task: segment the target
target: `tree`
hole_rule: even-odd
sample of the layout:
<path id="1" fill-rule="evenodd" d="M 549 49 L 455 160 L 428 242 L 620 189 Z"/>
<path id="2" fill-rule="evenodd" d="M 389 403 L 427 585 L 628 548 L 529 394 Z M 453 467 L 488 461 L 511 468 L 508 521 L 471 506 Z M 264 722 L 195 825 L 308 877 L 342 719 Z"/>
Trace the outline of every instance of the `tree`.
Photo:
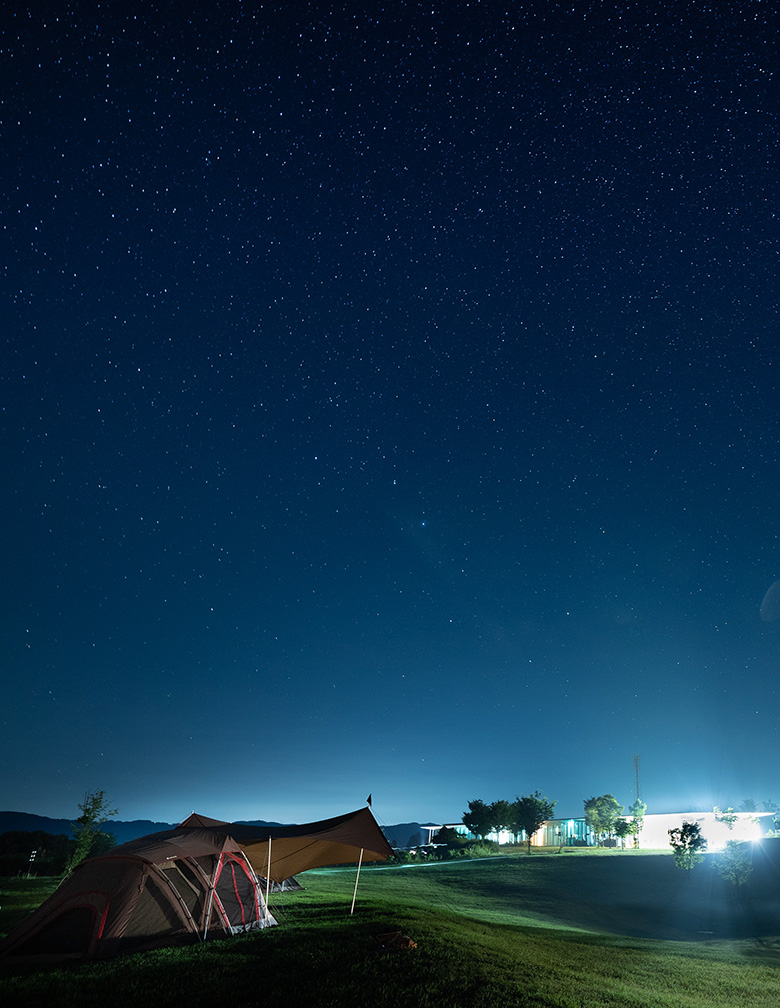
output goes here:
<path id="1" fill-rule="evenodd" d="M 618 837 L 621 841 L 621 846 L 625 848 L 625 838 L 635 832 L 635 822 L 624 818 L 617 818 L 614 824 L 613 830 L 616 837 Z"/>
<path id="2" fill-rule="evenodd" d="M 634 818 L 639 820 L 643 819 L 647 809 L 647 804 L 639 799 L 636 799 L 629 808 L 629 814 Z"/>
<path id="3" fill-rule="evenodd" d="M 741 802 L 740 807 L 740 811 L 747 813 L 756 813 L 758 809 L 756 802 L 751 798 L 746 798 Z"/>
<path id="4" fill-rule="evenodd" d="M 511 831 L 513 829 L 514 815 L 513 804 L 503 800 L 494 801 L 490 806 L 491 820 L 491 831 L 499 832 L 503 830 Z"/>
<path id="5" fill-rule="evenodd" d="M 537 790 L 531 795 L 518 796 L 514 805 L 514 827 L 518 834 L 521 830 L 525 831 L 528 850 L 530 855 L 532 837 L 544 822 L 552 817 L 556 801 L 550 801 Z"/>
<path id="6" fill-rule="evenodd" d="M 72 826 L 75 840 L 75 848 L 68 869 L 72 869 L 98 847 L 102 851 L 108 849 L 116 843 L 112 835 L 99 829 L 102 825 L 118 813 L 118 809 L 109 809 L 103 790 L 86 793 L 83 802 L 78 806 L 82 814 Z"/>
<path id="7" fill-rule="evenodd" d="M 752 871 L 752 866 L 748 844 L 731 840 L 727 843 L 716 864 L 716 868 L 724 879 L 738 886 L 744 884 Z"/>
<path id="8" fill-rule="evenodd" d="M 623 813 L 624 807 L 610 794 L 606 794 L 597 798 L 593 797 L 584 802 L 584 806 L 586 823 L 596 836 L 599 847 L 603 838 L 611 835 L 614 829 L 615 820 Z"/>
<path id="9" fill-rule="evenodd" d="M 763 811 L 773 813 L 772 828 L 775 833 L 780 830 L 780 807 L 773 801 L 767 800 L 763 802 Z"/>
<path id="10" fill-rule="evenodd" d="M 646 803 L 637 798 L 629 808 L 629 812 L 633 818 L 633 827 L 631 831 L 637 838 L 635 842 L 635 846 L 639 847 L 639 837 L 644 824 L 643 822 L 647 807 Z"/>
<path id="11" fill-rule="evenodd" d="M 700 826 L 696 823 L 691 823 L 684 820 L 681 827 L 668 830 L 670 838 L 670 844 L 673 850 L 675 862 L 680 869 L 691 870 L 693 866 L 703 860 L 703 853 L 707 847 L 707 841 L 701 834 Z"/>
<path id="12" fill-rule="evenodd" d="M 491 831 L 493 814 L 492 816 L 491 806 L 486 805 L 484 801 L 477 799 L 468 802 L 469 811 L 463 814 L 462 821 L 475 836 L 482 839 Z"/>
<path id="13" fill-rule="evenodd" d="M 432 839 L 432 843 L 436 845 L 445 845 L 450 848 L 457 847 L 462 847 L 466 841 L 464 837 L 451 827 L 446 826 L 442 826 L 440 830 L 436 833 Z"/>
<path id="14" fill-rule="evenodd" d="M 723 811 L 714 805 L 713 810 L 716 821 L 725 824 L 730 831 L 738 819 L 738 814 L 730 807 Z"/>

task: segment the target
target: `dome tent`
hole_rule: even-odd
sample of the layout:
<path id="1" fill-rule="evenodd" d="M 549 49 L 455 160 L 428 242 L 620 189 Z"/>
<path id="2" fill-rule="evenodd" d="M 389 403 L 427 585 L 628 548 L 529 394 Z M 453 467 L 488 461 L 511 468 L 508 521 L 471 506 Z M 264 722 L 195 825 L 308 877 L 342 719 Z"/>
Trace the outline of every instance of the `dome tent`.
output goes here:
<path id="1" fill-rule="evenodd" d="M 266 907 L 256 875 L 239 845 L 221 829 L 179 827 L 122 844 L 106 853 L 84 860 L 47 900 L 7 935 L 0 948 L 3 959 L 21 962 L 49 962 L 114 955 L 182 941 L 197 941 L 220 934 L 232 934 L 276 924 Z"/>

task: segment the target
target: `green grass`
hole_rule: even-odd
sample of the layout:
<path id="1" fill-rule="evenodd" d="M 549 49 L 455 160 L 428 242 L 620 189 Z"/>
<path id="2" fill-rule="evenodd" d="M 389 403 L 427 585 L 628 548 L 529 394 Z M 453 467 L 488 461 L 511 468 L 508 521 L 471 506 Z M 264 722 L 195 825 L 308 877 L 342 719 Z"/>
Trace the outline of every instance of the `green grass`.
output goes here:
<path id="1" fill-rule="evenodd" d="M 254 935 L 194 947 L 154 951 L 107 962 L 0 979 L 0 998 L 5 1008 L 13 1006 L 94 1006 L 112 1003 L 152 1006 L 332 1006 L 340 1008 L 511 1008 L 776 1008 L 780 1002 L 780 919 L 777 913 L 777 878 L 770 864 L 740 896 L 724 888 L 710 866 L 702 866 L 689 876 L 675 868 L 671 857 L 624 853 L 590 856 L 534 855 L 396 869 L 363 868 L 355 917 L 349 917 L 354 871 L 312 871 L 301 877 L 306 891 L 272 896 L 271 908 L 282 926 Z M 417 941 L 416 949 L 382 952 L 373 935 L 399 929 Z M 45 886 L 37 885 L 33 906 Z"/>

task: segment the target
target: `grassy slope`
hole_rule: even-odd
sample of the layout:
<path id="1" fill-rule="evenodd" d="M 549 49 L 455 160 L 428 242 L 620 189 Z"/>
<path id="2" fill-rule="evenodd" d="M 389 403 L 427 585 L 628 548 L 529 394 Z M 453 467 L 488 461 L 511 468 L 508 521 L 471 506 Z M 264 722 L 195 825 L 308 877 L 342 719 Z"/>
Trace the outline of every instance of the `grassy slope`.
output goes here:
<path id="1" fill-rule="evenodd" d="M 722 914 L 711 870 L 702 865 L 692 877 L 683 876 L 669 859 L 617 855 L 610 857 L 535 856 L 421 868 L 363 871 L 356 915 L 348 917 L 354 875 L 344 872 L 307 873 L 305 893 L 276 895 L 271 903 L 283 926 L 256 935 L 189 949 L 161 950 L 112 962 L 0 981 L 3 1005 L 100 1005 L 117 1002 L 132 1006 L 281 1005 L 398 1008 L 535 1006 L 542 1008 L 776 1008 L 780 1001 L 780 939 L 765 930 L 760 937 L 716 940 L 693 931 L 696 941 L 664 941 L 633 935 L 599 933 L 637 928 L 632 902 L 644 910 L 639 929 L 664 923 L 663 904 L 687 886 L 697 908 L 688 924 L 697 925 L 696 913 L 715 909 L 743 931 L 758 907 L 764 915 L 772 903 L 763 888 Z M 398 927 L 418 942 L 416 950 L 379 952 L 374 934 Z M 671 867 L 671 889 L 662 882 Z"/>
<path id="2" fill-rule="evenodd" d="M 722 880 L 709 861 L 688 873 L 677 868 L 671 855 L 654 852 L 587 853 L 570 855 L 538 854 L 508 858 L 444 863 L 406 870 L 372 869 L 364 877 L 361 893 L 395 894 L 400 902 L 414 901 L 423 890 L 414 873 L 435 873 L 437 898 L 444 901 L 451 892 L 450 908 L 454 913 L 464 909 L 472 916 L 497 922 L 538 924 L 651 938 L 682 939 L 755 937 L 780 933 L 780 850 L 768 857 L 759 847 L 755 852 L 753 873 L 742 890 Z"/>

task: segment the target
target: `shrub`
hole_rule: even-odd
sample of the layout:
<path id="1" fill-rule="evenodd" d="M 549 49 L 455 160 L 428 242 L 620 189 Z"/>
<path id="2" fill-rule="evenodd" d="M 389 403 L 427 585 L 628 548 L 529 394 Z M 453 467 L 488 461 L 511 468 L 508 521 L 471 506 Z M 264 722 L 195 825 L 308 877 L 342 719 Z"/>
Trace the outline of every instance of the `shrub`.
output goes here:
<path id="1" fill-rule="evenodd" d="M 752 868 L 749 845 L 737 841 L 729 840 L 715 865 L 716 868 L 724 879 L 738 886 L 745 883 L 751 872 Z"/>
<path id="2" fill-rule="evenodd" d="M 498 853 L 499 848 L 497 842 L 486 840 L 469 842 L 464 848 L 465 855 L 469 857 L 487 857 Z"/>
<path id="3" fill-rule="evenodd" d="M 707 839 L 702 836 L 700 827 L 697 823 L 693 823 L 683 820 L 681 828 L 669 829 L 670 843 L 673 850 L 675 862 L 681 869 L 690 870 L 703 860 L 703 852 L 707 847 Z"/>

